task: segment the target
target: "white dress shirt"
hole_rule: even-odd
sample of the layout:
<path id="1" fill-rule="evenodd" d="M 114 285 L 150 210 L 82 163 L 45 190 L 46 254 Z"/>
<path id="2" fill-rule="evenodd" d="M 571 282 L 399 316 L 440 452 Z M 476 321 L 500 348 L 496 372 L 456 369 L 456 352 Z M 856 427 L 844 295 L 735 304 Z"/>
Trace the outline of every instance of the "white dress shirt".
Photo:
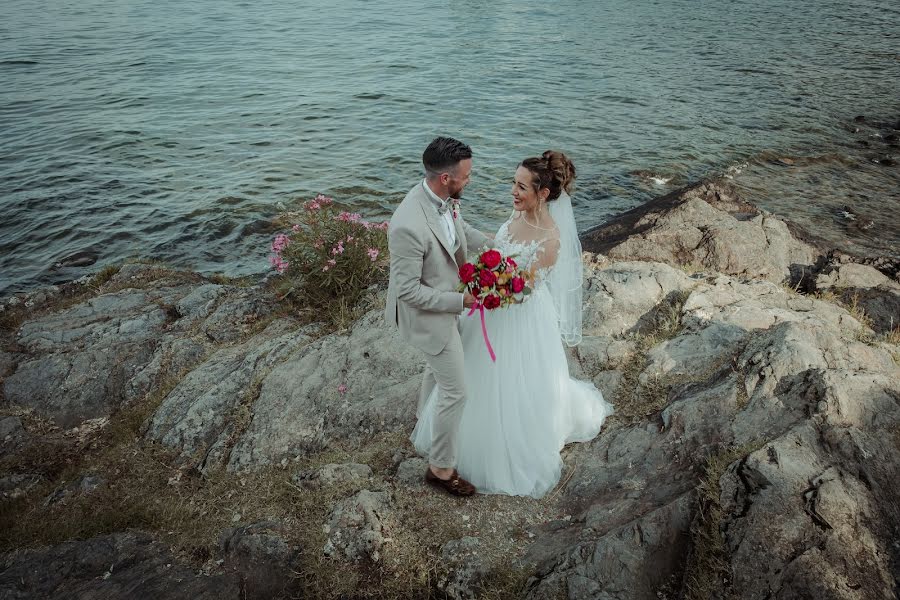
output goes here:
<path id="1" fill-rule="evenodd" d="M 441 218 L 446 236 L 451 248 L 455 248 L 457 243 L 455 227 L 453 221 L 452 210 L 448 205 L 448 210 L 441 215 L 439 212 L 439 218 Z M 447 205 L 447 201 L 442 199 L 433 192 L 427 184 L 427 180 L 423 180 L 423 185 L 427 195 L 439 206 L 443 207 Z"/>

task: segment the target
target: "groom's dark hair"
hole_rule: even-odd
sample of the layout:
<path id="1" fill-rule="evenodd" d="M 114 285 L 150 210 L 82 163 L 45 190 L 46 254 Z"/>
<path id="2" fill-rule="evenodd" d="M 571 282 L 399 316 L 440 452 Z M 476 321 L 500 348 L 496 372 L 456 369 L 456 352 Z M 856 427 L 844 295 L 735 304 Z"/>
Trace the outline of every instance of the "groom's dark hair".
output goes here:
<path id="1" fill-rule="evenodd" d="M 434 176 L 453 168 L 461 161 L 472 157 L 471 147 L 460 141 L 449 137 L 437 137 L 428 145 L 423 154 L 422 160 L 427 176 Z"/>

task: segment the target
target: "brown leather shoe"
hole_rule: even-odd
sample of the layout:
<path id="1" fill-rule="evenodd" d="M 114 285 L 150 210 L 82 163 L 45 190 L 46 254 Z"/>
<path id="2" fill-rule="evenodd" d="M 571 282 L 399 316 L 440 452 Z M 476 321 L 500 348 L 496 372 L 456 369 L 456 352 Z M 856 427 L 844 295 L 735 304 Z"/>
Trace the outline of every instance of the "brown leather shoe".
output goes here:
<path id="1" fill-rule="evenodd" d="M 431 485 L 441 488 L 452 495 L 465 497 L 475 494 L 476 488 L 469 482 L 461 478 L 455 469 L 449 479 L 445 480 L 435 476 L 430 467 L 426 469 L 425 482 Z"/>

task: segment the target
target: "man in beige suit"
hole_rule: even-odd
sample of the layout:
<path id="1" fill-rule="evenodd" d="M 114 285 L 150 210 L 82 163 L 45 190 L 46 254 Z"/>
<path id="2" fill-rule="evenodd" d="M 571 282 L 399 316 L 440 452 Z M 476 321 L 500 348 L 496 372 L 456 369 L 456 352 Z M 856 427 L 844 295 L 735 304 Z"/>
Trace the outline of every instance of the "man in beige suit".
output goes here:
<path id="1" fill-rule="evenodd" d="M 472 295 L 455 291 L 459 282 L 458 268 L 467 261 L 467 246 L 478 249 L 489 242 L 488 238 L 464 222 L 455 207 L 469 179 L 472 167 L 470 146 L 451 138 L 439 137 L 431 142 L 422 155 L 426 178 L 409 192 L 394 212 L 388 231 L 390 258 L 390 276 L 386 307 L 386 322 L 398 326 L 401 337 L 424 354 L 427 363 L 420 395 L 417 416 L 436 385 L 439 395 L 435 411 L 429 467 L 425 475 L 425 481 L 460 497 L 475 494 L 475 488 L 456 473 L 456 437 L 465 401 L 463 351 L 458 326 L 458 318 L 463 309 L 473 306 L 475 299 Z"/>

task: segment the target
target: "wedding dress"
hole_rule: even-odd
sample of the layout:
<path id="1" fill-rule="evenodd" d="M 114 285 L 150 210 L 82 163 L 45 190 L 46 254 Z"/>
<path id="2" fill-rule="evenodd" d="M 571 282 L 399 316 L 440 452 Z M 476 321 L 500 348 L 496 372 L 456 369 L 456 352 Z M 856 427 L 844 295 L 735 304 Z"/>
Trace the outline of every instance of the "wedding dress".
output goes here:
<path id="1" fill-rule="evenodd" d="M 590 440 L 597 435 L 605 418 L 613 411 L 594 384 L 570 378 L 563 340 L 572 345 L 581 340 L 581 255 L 567 194 L 554 203 L 562 201 L 561 215 L 550 211 L 558 226 L 552 231 L 529 228 L 516 213 L 497 232 L 493 246 L 505 256 L 513 256 L 520 267 L 537 269 L 533 293 L 521 304 L 485 311 L 486 328 L 497 359 L 492 362 L 485 344 L 478 312 L 460 316 L 460 329 L 463 346 L 467 397 L 459 429 L 457 468 L 459 475 L 474 484 L 479 492 L 540 497 L 552 489 L 560 478 L 562 463 L 559 453 L 565 443 Z M 429 456 L 434 407 L 438 391 L 436 387 L 423 407 L 411 439 L 420 454 Z"/>

